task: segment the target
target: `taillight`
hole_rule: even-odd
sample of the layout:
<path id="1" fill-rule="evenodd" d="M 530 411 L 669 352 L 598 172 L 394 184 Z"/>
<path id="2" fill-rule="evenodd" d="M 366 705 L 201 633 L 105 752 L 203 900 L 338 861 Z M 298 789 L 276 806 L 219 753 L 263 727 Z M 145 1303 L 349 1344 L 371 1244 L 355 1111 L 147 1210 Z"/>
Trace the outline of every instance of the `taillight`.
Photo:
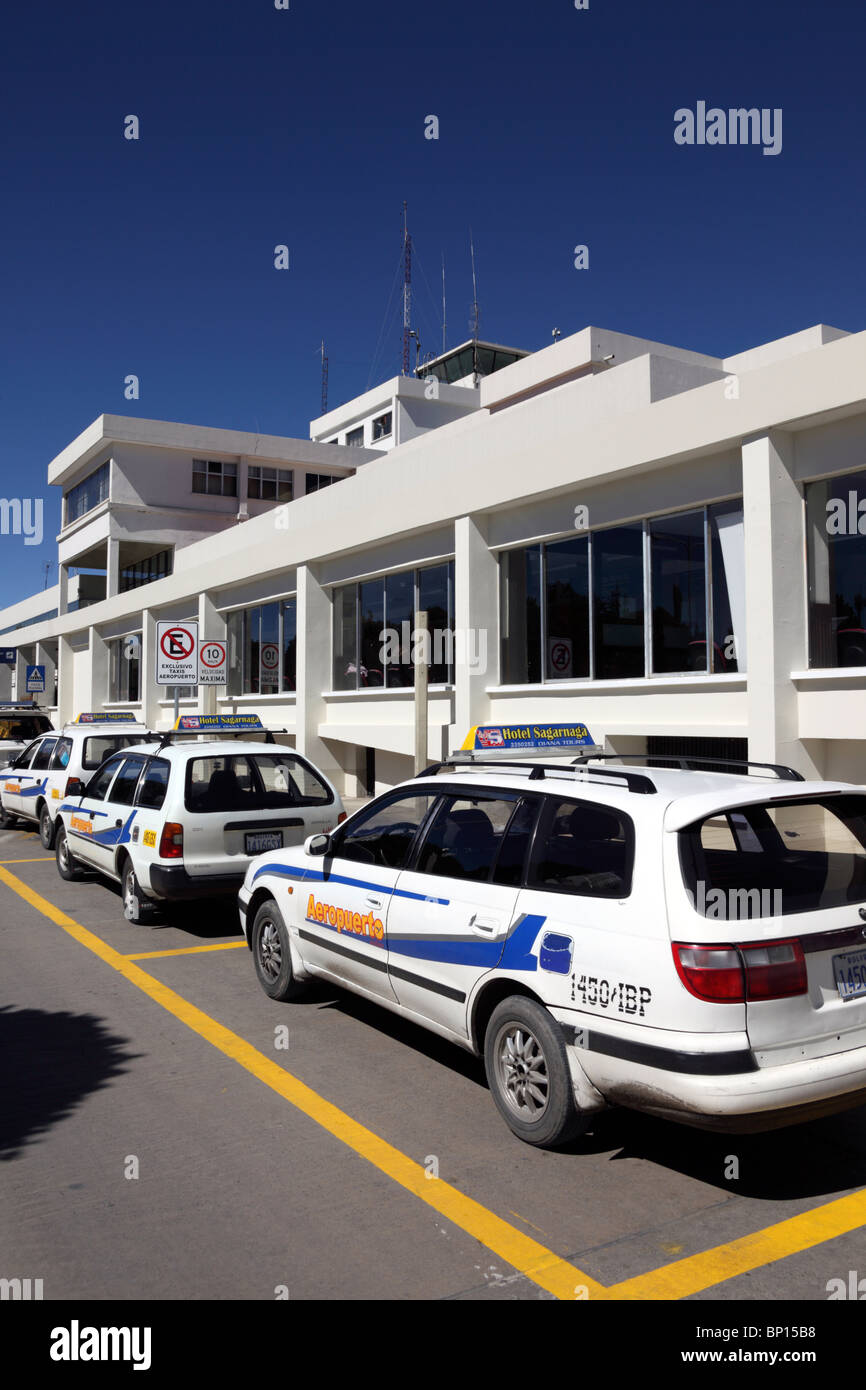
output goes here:
<path id="1" fill-rule="evenodd" d="M 159 848 L 159 858 L 181 858 L 183 854 L 183 826 L 178 823 L 167 822 L 163 825 Z"/>
<path id="2" fill-rule="evenodd" d="M 789 997 L 805 993 L 807 989 L 807 974 L 804 952 L 798 939 L 742 944 L 741 946 L 673 943 L 674 961 L 679 977 L 689 992 L 701 999 L 716 1002 L 750 1002 Z"/>
<path id="3" fill-rule="evenodd" d="M 347 818 L 347 813 L 343 810 L 338 817 L 338 824 L 343 823 Z"/>

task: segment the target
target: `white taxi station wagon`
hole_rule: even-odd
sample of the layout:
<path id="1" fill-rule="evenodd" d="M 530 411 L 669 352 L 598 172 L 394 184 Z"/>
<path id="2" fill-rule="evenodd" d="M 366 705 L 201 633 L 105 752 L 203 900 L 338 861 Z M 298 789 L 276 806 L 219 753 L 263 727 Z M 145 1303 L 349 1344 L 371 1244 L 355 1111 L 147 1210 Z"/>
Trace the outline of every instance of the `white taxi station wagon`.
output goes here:
<path id="1" fill-rule="evenodd" d="M 467 751 L 378 797 L 333 832 L 310 837 L 302 847 L 266 855 L 250 866 L 238 899 L 259 982 L 272 999 L 289 1000 L 314 976 L 336 982 L 483 1056 L 493 1100 L 513 1132 L 530 1143 L 555 1146 L 589 1127 L 596 1112 L 619 1104 L 699 1127 L 745 1131 L 787 1125 L 866 1102 L 866 787 L 804 780 L 789 768 L 760 764 L 608 756 L 593 747 L 584 725 L 473 729 Z M 559 760 L 538 761 L 545 748 Z"/>
<path id="2" fill-rule="evenodd" d="M 182 715 L 171 732 L 141 736 L 106 759 L 78 794 L 66 797 L 59 808 L 56 847 L 57 866 L 62 878 L 73 879 L 85 869 L 94 869 L 121 884 L 125 917 L 135 923 L 151 920 L 159 905 L 237 893 L 249 863 L 260 853 L 303 841 L 311 833 L 332 831 L 345 816 L 339 794 L 321 772 L 293 749 L 276 743 L 257 715 L 210 716 Z M 252 734 L 258 738 L 242 744 L 228 741 Z"/>
<path id="3" fill-rule="evenodd" d="M 75 721 L 59 730 L 53 730 L 46 719 L 46 731 L 32 741 L 3 773 L 0 782 L 0 825 L 7 827 L 19 819 L 37 825 L 43 846 L 48 850 L 54 846 L 57 814 L 63 799 L 81 791 L 85 782 L 109 755 L 146 736 L 146 728 L 125 713 L 80 713 Z"/>

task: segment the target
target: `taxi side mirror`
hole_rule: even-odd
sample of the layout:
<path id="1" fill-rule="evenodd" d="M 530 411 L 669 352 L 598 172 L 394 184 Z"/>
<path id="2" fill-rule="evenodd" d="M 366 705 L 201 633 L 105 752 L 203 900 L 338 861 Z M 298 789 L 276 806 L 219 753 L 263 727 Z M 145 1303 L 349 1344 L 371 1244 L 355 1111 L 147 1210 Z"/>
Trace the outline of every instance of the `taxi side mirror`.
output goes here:
<path id="1" fill-rule="evenodd" d="M 66 780 L 65 796 L 74 796 L 81 797 L 85 791 L 85 784 L 78 778 L 73 777 Z"/>
<path id="2" fill-rule="evenodd" d="M 308 837 L 304 843 L 304 851 L 307 855 L 316 856 L 324 855 L 329 851 L 331 843 L 329 834 L 319 833 Z"/>

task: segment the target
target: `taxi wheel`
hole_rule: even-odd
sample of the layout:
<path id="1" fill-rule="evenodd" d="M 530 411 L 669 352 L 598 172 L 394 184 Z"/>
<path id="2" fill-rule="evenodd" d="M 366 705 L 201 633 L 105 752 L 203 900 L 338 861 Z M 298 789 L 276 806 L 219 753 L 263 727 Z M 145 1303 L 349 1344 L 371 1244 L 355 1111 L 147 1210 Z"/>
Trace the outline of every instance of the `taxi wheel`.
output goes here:
<path id="1" fill-rule="evenodd" d="M 576 1110 L 564 1039 L 554 1019 L 542 1005 L 524 996 L 513 996 L 501 1002 L 492 1013 L 485 1036 L 485 1068 L 492 1096 L 507 1125 L 522 1140 L 536 1146 L 551 1147 L 561 1144 L 587 1129 L 590 1122 Z"/>
<path id="2" fill-rule="evenodd" d="M 292 969 L 288 932 L 277 905 L 273 899 L 267 899 L 257 910 L 253 923 L 251 936 L 253 957 L 257 976 L 262 987 L 271 999 L 286 1001 L 303 992 L 303 987 L 295 980 Z"/>
<path id="3" fill-rule="evenodd" d="M 76 861 L 70 852 L 67 837 L 65 830 L 62 825 L 58 829 L 55 850 L 57 867 L 61 877 L 67 881 L 75 881 L 81 877 L 81 872 Z"/>
<path id="4" fill-rule="evenodd" d="M 156 912 L 155 905 L 146 898 L 142 891 L 136 876 L 131 860 L 127 859 L 122 870 L 121 882 L 124 916 L 127 920 L 136 925 L 146 924 L 152 921 Z"/>
<path id="5" fill-rule="evenodd" d="M 47 805 L 44 805 L 40 814 L 39 825 L 39 831 L 41 843 L 45 849 L 49 850 L 53 848 L 55 842 L 56 824 L 52 819 Z"/>

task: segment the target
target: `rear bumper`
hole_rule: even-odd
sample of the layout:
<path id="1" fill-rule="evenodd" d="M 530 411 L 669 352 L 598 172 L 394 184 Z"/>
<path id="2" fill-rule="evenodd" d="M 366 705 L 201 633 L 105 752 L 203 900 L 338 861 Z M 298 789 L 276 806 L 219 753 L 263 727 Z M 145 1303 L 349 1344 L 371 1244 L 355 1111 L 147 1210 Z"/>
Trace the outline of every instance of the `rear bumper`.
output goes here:
<path id="1" fill-rule="evenodd" d="M 587 1029 L 564 1022 L 564 1012 L 557 1011 L 573 1066 L 578 1066 L 608 1104 L 633 1108 L 694 1127 L 736 1133 L 756 1132 L 794 1125 L 866 1103 L 866 1047 L 770 1067 L 760 1067 L 742 1035 L 732 1035 L 730 1049 L 719 1052 L 720 1037 L 715 1034 L 704 1052 L 696 1035 L 684 1035 L 680 1051 L 646 1046 L 641 1037 L 656 1030 L 633 1029 L 633 1043 L 620 1033 L 615 1038 L 588 1022 Z"/>
<path id="2" fill-rule="evenodd" d="M 152 864 L 149 871 L 150 889 L 153 895 L 161 899 L 176 900 L 203 899 L 236 894 L 243 883 L 244 874 L 191 876 L 182 865 L 166 865 Z"/>

